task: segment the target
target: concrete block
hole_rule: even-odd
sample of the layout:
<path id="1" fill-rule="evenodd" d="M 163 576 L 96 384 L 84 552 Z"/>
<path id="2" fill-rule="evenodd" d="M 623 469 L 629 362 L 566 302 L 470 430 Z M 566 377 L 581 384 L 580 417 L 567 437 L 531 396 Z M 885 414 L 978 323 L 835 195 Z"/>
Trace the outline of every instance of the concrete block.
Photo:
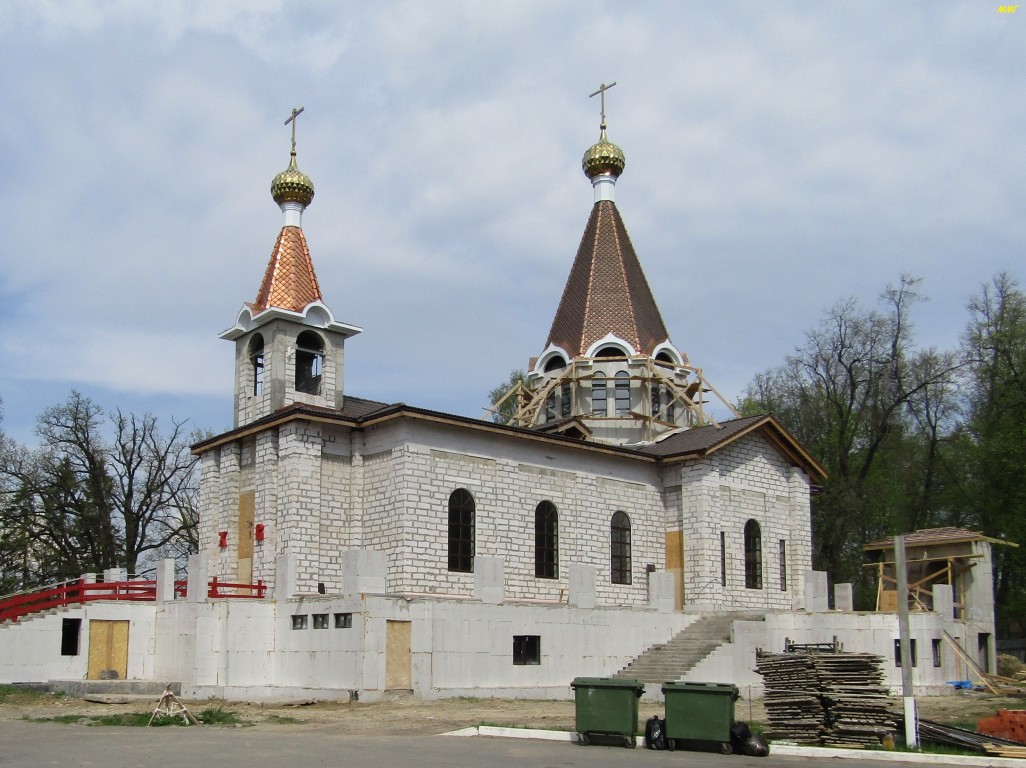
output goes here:
<path id="1" fill-rule="evenodd" d="M 648 576 L 648 606 L 662 612 L 673 612 L 675 605 L 675 575 L 668 572 L 650 572 Z"/>
<path id="2" fill-rule="evenodd" d="M 274 600 L 279 601 L 287 599 L 297 593 L 297 583 L 298 560 L 292 553 L 286 553 L 276 557 L 275 564 Z"/>
<path id="3" fill-rule="evenodd" d="M 477 557 L 474 561 L 474 594 L 475 598 L 486 604 L 497 605 L 504 601 L 504 561 L 500 558 Z"/>
<path id="4" fill-rule="evenodd" d="M 805 610 L 809 612 L 821 612 L 829 610 L 827 572 L 810 570 L 806 572 L 804 580 L 805 584 Z"/>
<path id="5" fill-rule="evenodd" d="M 834 585 L 834 605 L 836 611 L 851 612 L 853 609 L 853 585 L 850 583 L 842 583 Z"/>
<path id="6" fill-rule="evenodd" d="M 577 563 L 569 566 L 569 588 L 568 605 L 573 607 L 590 609 L 595 607 L 595 596 L 596 568 L 590 565 Z"/>
<path id="7" fill-rule="evenodd" d="M 357 596 L 361 594 L 385 594 L 386 590 L 387 559 L 384 553 L 373 549 L 359 549 L 342 552 L 342 594 L 346 597 Z"/>
<path id="8" fill-rule="evenodd" d="M 157 562 L 155 579 L 156 583 L 156 602 L 169 602 L 174 600 L 175 578 L 175 563 L 173 559 L 167 559 Z"/>
<path id="9" fill-rule="evenodd" d="M 209 558 L 207 554 L 202 552 L 190 556 L 188 560 L 188 584 L 187 601 L 192 602 L 205 602 L 207 597 L 209 578 Z"/>
<path id="10" fill-rule="evenodd" d="M 952 619 L 954 615 L 953 591 L 951 585 L 937 584 L 933 586 L 933 611 L 941 615 L 945 620 Z"/>

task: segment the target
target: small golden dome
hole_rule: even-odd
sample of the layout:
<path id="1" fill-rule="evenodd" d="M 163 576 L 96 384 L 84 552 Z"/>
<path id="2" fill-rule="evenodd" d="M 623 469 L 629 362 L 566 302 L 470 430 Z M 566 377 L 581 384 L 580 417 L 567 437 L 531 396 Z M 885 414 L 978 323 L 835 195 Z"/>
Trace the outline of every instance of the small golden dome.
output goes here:
<path id="1" fill-rule="evenodd" d="M 606 127 L 604 122 L 601 126 L 600 140 L 586 151 L 582 160 L 582 168 L 585 174 L 590 180 L 600 175 L 607 174 L 617 178 L 621 175 L 625 167 L 625 157 L 623 151 L 616 145 L 608 141 L 606 134 Z"/>
<path id="2" fill-rule="evenodd" d="M 298 170 L 296 162 L 296 153 L 292 152 L 288 168 L 275 176 L 271 185 L 271 191 L 274 201 L 280 205 L 285 202 L 297 202 L 306 207 L 311 203 L 315 193 L 313 183 L 307 175 Z"/>

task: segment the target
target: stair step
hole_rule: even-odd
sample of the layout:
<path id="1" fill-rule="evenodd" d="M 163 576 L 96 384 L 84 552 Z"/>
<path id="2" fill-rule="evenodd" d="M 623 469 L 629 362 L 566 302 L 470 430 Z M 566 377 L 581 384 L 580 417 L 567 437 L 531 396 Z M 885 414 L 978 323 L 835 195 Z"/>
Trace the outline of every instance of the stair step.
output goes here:
<path id="1" fill-rule="evenodd" d="M 662 683 L 680 679 L 692 668 L 722 645 L 729 642 L 733 623 L 737 620 L 764 620 L 764 614 L 749 612 L 705 615 L 677 634 L 669 642 L 653 645 L 614 676 L 635 678 L 647 683 Z"/>

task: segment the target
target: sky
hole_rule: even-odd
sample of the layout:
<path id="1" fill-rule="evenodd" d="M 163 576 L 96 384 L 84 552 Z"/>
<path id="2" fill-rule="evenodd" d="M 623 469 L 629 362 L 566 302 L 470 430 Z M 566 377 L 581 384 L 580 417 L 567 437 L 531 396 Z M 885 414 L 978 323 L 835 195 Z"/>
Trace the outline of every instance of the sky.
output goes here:
<path id="1" fill-rule="evenodd" d="M 78 390 L 102 406 L 218 432 L 231 427 L 234 349 L 218 336 L 256 294 L 283 217 L 269 195 L 270 181 L 289 162 L 291 109 L 303 106 L 297 133 L 298 164 L 315 183 L 316 197 L 302 219 L 324 297 L 337 319 L 365 329 L 345 344 L 347 394 L 479 417 L 493 388 L 541 352 L 594 199 L 580 157 L 599 137 L 598 85 L 616 81 L 606 98 L 608 135 L 627 155 L 615 197 L 674 344 L 733 402 L 757 373 L 781 364 L 830 307 L 850 296 L 869 306 L 905 273 L 920 277 L 927 300 L 912 313 L 919 346 L 954 349 L 967 322 L 967 299 L 1003 270 L 1023 283 L 1026 236 L 1026 7 L 1004 14 L 994 1 L 685 2 L 415 1 L 408 2 L 4 0 L 0 6 L 0 226 L 0 398 L 6 435 L 31 445 L 36 415 Z"/>

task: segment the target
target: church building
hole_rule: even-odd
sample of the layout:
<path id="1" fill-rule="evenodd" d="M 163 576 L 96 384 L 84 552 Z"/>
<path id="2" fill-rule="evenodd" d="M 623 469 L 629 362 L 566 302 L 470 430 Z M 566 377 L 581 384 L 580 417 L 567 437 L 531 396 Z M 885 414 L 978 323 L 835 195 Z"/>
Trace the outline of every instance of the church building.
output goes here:
<path id="1" fill-rule="evenodd" d="M 74 609 L 78 626 L 51 616 L 19 628 L 70 636 L 82 623 L 124 624 L 125 649 L 94 660 L 47 657 L 29 631 L 18 636 L 19 652 L 38 661 L 0 667 L 0 680 L 81 678 L 102 670 L 124 679 L 180 681 L 185 694 L 251 698 L 294 694 L 372 699 L 402 692 L 427 698 L 451 695 L 568 696 L 573 677 L 615 674 L 674 638 L 688 645 L 687 629 L 718 620 L 723 636 L 687 667 L 657 679 L 687 678 L 760 685 L 753 673 L 755 647 L 778 650 L 788 638 L 820 643 L 841 635 L 853 650 L 889 649 L 891 617 L 878 626 L 851 612 L 850 590 L 829 607 L 825 574 L 812 572 L 810 500 L 825 472 L 772 415 L 739 417 L 670 337 L 615 200 L 615 184 L 626 166 L 624 152 L 608 139 L 603 101 L 599 140 L 584 153 L 582 166 L 595 194 L 582 236 L 549 332 L 523 382 L 496 405 L 509 415 L 505 424 L 352 395 L 344 387 L 345 345 L 363 329 L 337 318 L 319 284 L 301 220 L 314 198 L 314 184 L 298 167 L 294 109 L 290 161 L 270 187 L 284 218 L 254 300 L 244 304 L 222 338 L 235 344 L 234 427 L 193 447 L 200 460 L 200 551 L 190 559 L 186 596 L 175 583 L 172 562 L 158 569 L 154 602 L 90 602 Z M 953 619 L 934 614 L 915 631 L 936 634 Z M 953 673 L 941 664 L 935 677 Z"/>
<path id="2" fill-rule="evenodd" d="M 288 168 L 273 181 L 271 193 L 285 217 L 255 300 L 242 306 L 234 325 L 220 336 L 235 343 L 235 429 L 195 446 L 202 459 L 201 541 L 209 553 L 211 573 L 229 581 L 275 580 L 276 557 L 287 554 L 294 558 L 297 593 L 334 594 L 343 589 L 345 553 L 372 551 L 384 558 L 386 594 L 471 595 L 481 558 L 500 568 L 505 598 L 560 601 L 568 592 L 572 565 L 594 569 L 594 592 L 600 605 L 646 606 L 652 573 L 672 574 L 675 608 L 730 605 L 740 608 L 789 608 L 801 595 L 804 573 L 811 568 L 809 496 L 824 471 L 771 416 L 715 421 L 704 399 L 713 388 L 670 339 L 614 199 L 615 182 L 626 164 L 622 150 L 607 139 L 604 119 L 599 141 L 585 152 L 583 167 L 594 188 L 594 203 L 547 341 L 515 397 L 517 408 L 510 426 L 361 398 L 344 392 L 344 343 L 362 329 L 339 321 L 325 303 L 301 224 L 315 188 L 297 166 L 294 148 Z"/>

